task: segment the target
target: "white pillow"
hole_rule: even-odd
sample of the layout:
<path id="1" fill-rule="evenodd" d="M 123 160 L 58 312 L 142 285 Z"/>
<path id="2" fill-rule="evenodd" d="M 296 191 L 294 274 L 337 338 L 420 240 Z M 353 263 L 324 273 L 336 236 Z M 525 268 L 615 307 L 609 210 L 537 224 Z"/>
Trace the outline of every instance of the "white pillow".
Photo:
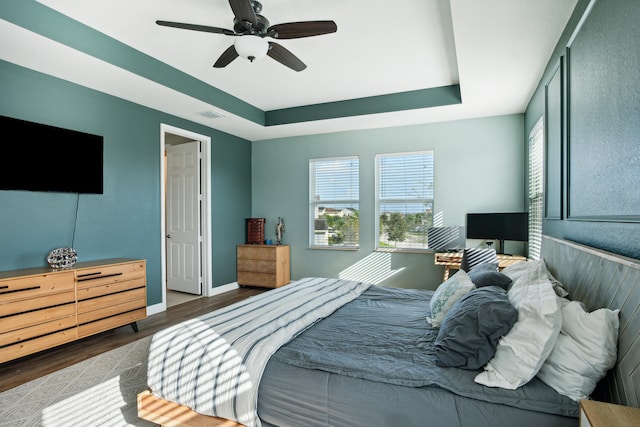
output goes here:
<path id="1" fill-rule="evenodd" d="M 518 311 L 518 319 L 510 331 L 500 339 L 494 356 L 485 367 L 485 370 L 475 377 L 475 382 L 491 387 L 499 387 L 507 389 L 515 389 L 527 383 L 535 376 L 555 345 L 562 325 L 562 317 L 555 292 L 550 281 L 546 278 L 539 278 L 531 283 L 519 279 L 508 292 L 509 300 Z"/>
<path id="2" fill-rule="evenodd" d="M 547 278 L 552 283 L 555 294 L 561 297 L 565 297 L 569 294 L 564 287 L 548 270 L 544 261 L 545 260 L 532 260 L 526 261 L 517 262 L 500 271 L 512 279 L 513 284 L 520 280 L 529 282 L 537 281 L 539 279 Z"/>
<path id="3" fill-rule="evenodd" d="M 588 398 L 594 390 L 597 384 L 616 363 L 617 355 L 617 342 L 619 325 L 618 310 L 613 310 L 602 308 L 589 313 L 585 311 L 580 302 L 574 301 L 566 301 L 562 309 L 563 325 L 556 345 L 538 373 L 538 378 L 561 394 L 567 396 L 576 401 Z"/>
<path id="4" fill-rule="evenodd" d="M 475 286 L 467 274 L 464 270 L 459 270 L 453 276 L 439 286 L 436 290 L 430 302 L 431 316 L 427 317 L 427 321 L 433 326 L 439 327 L 447 313 L 457 300 L 475 288 Z"/>

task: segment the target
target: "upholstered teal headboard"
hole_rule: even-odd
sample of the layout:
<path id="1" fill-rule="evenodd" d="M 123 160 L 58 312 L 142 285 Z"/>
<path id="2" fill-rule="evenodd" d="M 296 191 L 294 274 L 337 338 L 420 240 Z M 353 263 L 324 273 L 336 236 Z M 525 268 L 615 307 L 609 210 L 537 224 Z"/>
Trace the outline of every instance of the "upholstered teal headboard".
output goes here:
<path id="1" fill-rule="evenodd" d="M 590 311 L 600 308 L 620 309 L 619 317 L 620 321 L 618 344 L 618 360 L 616 365 L 599 384 L 593 396 L 597 399 L 640 408 L 640 260 L 636 260 L 568 241 L 543 235 L 542 255 L 549 270 L 569 291 L 571 299 L 584 302 Z"/>

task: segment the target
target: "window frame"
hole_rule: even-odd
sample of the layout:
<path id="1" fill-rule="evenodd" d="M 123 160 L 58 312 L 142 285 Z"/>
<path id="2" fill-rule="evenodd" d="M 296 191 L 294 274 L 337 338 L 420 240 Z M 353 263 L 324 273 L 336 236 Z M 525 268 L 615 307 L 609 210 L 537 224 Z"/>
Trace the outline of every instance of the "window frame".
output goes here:
<path id="1" fill-rule="evenodd" d="M 360 200 L 360 160 L 358 155 L 352 156 L 329 157 L 323 158 L 313 158 L 309 159 L 309 199 L 308 212 L 309 220 L 308 224 L 309 238 L 309 249 L 334 250 L 358 250 L 360 246 L 360 226 L 359 222 Z M 355 209 L 358 213 L 358 225 L 356 233 L 356 244 L 318 244 L 315 227 L 316 213 L 316 208 L 320 205 L 357 205 Z M 357 184 L 355 190 L 357 198 L 331 199 L 316 201 L 315 198 L 316 170 L 315 165 L 321 162 L 340 162 L 342 161 L 357 162 L 355 174 L 357 178 Z M 352 187 L 349 192 L 352 196 L 354 190 Z M 329 232 L 327 229 L 327 241 L 329 238 Z"/>
<path id="2" fill-rule="evenodd" d="M 544 115 L 538 120 L 529 133 L 529 157 L 528 166 L 529 170 L 528 183 L 528 210 L 529 214 L 528 237 L 528 258 L 537 260 L 541 258 L 542 233 L 544 214 L 544 189 L 545 175 L 544 177 L 545 154 Z"/>
<path id="3" fill-rule="evenodd" d="M 434 252 L 428 246 L 428 237 L 427 232 L 428 228 L 433 226 L 433 216 L 435 212 L 435 180 L 436 176 L 435 155 L 435 150 L 423 150 L 404 152 L 378 153 L 375 157 L 375 189 L 374 193 L 375 203 L 375 251 L 394 252 L 408 252 L 423 253 Z M 429 154 L 432 158 L 432 167 L 431 182 L 426 185 L 431 185 L 431 198 L 390 198 L 384 199 L 384 203 L 430 203 L 432 212 L 431 221 L 431 225 L 426 225 L 423 233 L 426 240 L 423 247 L 386 247 L 380 246 L 381 234 L 380 225 L 380 208 L 383 203 L 380 198 L 381 184 L 380 160 L 384 158 L 397 157 L 423 156 Z"/>

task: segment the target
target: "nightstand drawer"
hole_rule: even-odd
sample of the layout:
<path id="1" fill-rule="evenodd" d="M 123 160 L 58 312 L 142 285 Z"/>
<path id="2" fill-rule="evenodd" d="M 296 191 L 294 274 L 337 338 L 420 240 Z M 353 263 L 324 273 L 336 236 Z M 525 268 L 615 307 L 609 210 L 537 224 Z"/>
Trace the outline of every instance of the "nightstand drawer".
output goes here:
<path id="1" fill-rule="evenodd" d="M 246 246 L 238 246 L 237 251 L 237 255 L 238 259 L 251 259 L 258 260 L 275 261 L 277 257 L 277 246 L 269 245 L 248 245 Z"/>
<path id="2" fill-rule="evenodd" d="M 276 263 L 272 261 L 268 261 L 256 259 L 240 259 L 240 257 L 237 261 L 237 268 L 239 272 L 256 272 L 269 273 L 274 274 L 276 271 Z"/>
<path id="3" fill-rule="evenodd" d="M 272 274 L 253 272 L 243 272 L 239 271 L 237 280 L 239 284 L 250 286 L 276 287 L 276 275 Z"/>

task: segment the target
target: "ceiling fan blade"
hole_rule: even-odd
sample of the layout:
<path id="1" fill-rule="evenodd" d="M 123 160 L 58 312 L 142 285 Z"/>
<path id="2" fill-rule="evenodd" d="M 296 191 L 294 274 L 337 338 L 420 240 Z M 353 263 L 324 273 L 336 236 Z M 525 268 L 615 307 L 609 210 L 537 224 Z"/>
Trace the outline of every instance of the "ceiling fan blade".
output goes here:
<path id="1" fill-rule="evenodd" d="M 292 53 L 288 50 L 282 46 L 278 44 L 273 42 L 269 42 L 269 49 L 266 54 L 273 59 L 290 68 L 297 72 L 304 70 L 306 67 L 306 65 Z"/>
<path id="2" fill-rule="evenodd" d="M 226 66 L 239 56 L 233 44 L 224 51 L 213 66 L 215 68 L 222 68 Z"/>
<path id="3" fill-rule="evenodd" d="M 279 24 L 269 27 L 267 34 L 276 39 L 287 39 L 300 38 L 326 34 L 337 32 L 337 24 L 333 21 L 305 21 L 303 22 L 296 22 Z"/>
<path id="4" fill-rule="evenodd" d="M 159 25 L 176 28 L 198 31 L 229 35 L 237 35 L 233 31 L 226 29 L 215 27 L 207 26 L 185 23 L 166 21 L 159 20 L 155 22 Z"/>
<path id="5" fill-rule="evenodd" d="M 252 6 L 251 0 L 229 0 L 230 5 L 235 17 L 239 21 L 246 21 L 251 22 L 252 26 L 257 26 L 257 19 L 256 14 Z"/>

